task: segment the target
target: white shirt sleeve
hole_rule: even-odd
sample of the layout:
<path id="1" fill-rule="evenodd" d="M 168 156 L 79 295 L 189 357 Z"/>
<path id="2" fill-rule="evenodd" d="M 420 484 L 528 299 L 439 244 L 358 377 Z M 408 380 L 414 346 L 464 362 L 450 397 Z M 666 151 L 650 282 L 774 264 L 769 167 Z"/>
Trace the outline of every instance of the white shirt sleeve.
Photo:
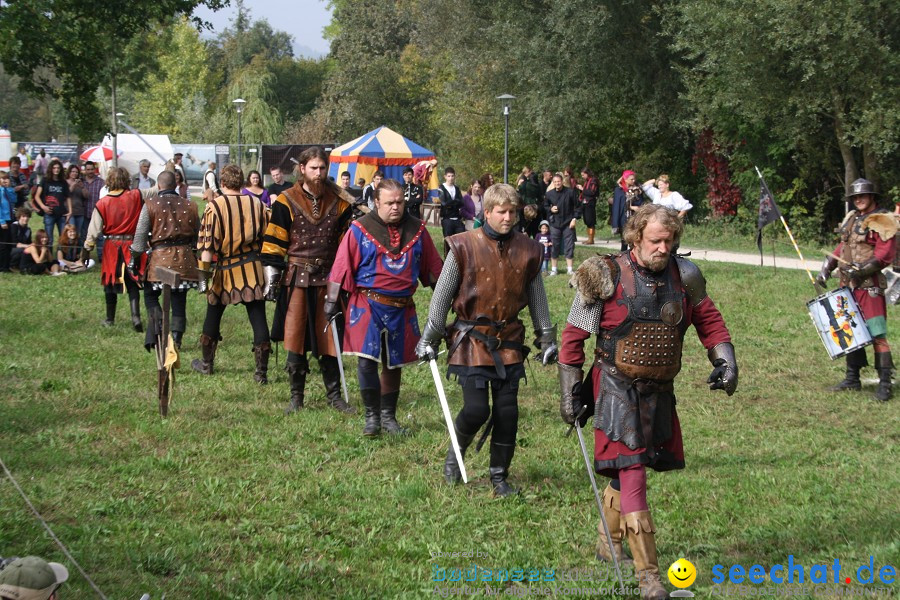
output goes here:
<path id="1" fill-rule="evenodd" d="M 648 183 L 642 186 L 643 192 L 649 197 L 653 203 L 660 203 L 660 190 L 653 185 Z"/>
<path id="2" fill-rule="evenodd" d="M 672 192 L 666 200 L 669 205 L 672 208 L 678 211 L 687 211 L 693 208 L 693 205 L 678 192 Z"/>

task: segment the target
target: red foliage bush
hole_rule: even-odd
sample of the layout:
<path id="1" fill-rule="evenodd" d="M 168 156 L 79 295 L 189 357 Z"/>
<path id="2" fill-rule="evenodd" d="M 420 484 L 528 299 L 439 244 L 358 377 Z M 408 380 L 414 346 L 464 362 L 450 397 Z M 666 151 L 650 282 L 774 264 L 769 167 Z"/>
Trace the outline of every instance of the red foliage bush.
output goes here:
<path id="1" fill-rule="evenodd" d="M 729 161 L 722 147 L 714 140 L 713 133 L 710 129 L 705 129 L 698 137 L 692 159 L 692 171 L 695 176 L 701 163 L 706 171 L 707 195 L 714 216 L 734 216 L 741 201 L 742 195 L 740 188 L 733 183 L 730 176 Z"/>

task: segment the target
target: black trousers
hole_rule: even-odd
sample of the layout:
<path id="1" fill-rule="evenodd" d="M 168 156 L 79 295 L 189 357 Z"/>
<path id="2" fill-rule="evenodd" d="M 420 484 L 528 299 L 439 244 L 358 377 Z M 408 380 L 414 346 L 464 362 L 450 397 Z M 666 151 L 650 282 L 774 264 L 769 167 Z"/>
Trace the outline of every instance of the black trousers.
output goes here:
<path id="1" fill-rule="evenodd" d="M 517 433 L 518 411 L 517 397 L 520 380 L 489 380 L 477 377 L 468 377 L 462 386 L 464 405 L 455 421 L 458 431 L 464 435 L 475 435 L 491 415 L 489 396 L 493 399 L 493 422 L 492 443 L 514 445 Z"/>
<path id="2" fill-rule="evenodd" d="M 268 326 L 266 321 L 265 300 L 260 300 L 244 303 L 253 332 L 254 345 L 259 345 L 270 341 Z M 220 327 L 223 314 L 228 305 L 220 304 L 209 304 L 203 326 L 202 333 L 215 340 L 220 339 Z"/>
<path id="3" fill-rule="evenodd" d="M 171 292 L 171 309 L 173 318 L 186 318 L 186 302 L 188 290 L 177 290 L 173 289 Z M 160 298 L 162 294 L 162 289 L 154 290 L 148 282 L 144 292 L 144 303 L 149 313 L 154 308 L 161 309 Z"/>

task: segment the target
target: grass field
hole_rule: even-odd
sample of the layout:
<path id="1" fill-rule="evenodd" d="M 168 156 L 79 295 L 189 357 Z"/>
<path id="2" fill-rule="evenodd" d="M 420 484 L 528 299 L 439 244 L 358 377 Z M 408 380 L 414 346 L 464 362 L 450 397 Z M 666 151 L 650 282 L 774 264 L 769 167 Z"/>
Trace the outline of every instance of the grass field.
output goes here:
<path id="1" fill-rule="evenodd" d="M 206 301 L 190 295 L 187 333 L 169 419 L 159 419 L 155 398 L 155 362 L 131 328 L 124 299 L 114 328 L 101 328 L 103 300 L 97 271 L 82 276 L 50 277 L 0 275 L 0 456 L 73 555 L 110 598 L 236 598 L 417 598 L 435 595 L 435 574 L 476 565 L 484 569 L 556 569 L 554 584 L 491 583 L 492 589 L 519 594 L 547 585 L 553 598 L 572 597 L 562 572 L 594 567 L 597 512 L 575 437 L 566 438 L 559 416 L 556 370 L 531 363 L 520 399 L 520 434 L 510 480 L 523 490 L 518 499 L 492 500 L 487 475 L 487 451 L 467 455 L 470 485 L 452 488 L 443 484 L 441 470 L 448 439 L 427 367 L 406 368 L 399 414 L 411 437 L 362 439 L 362 416 L 345 417 L 326 407 L 317 368 L 308 379 L 307 409 L 288 419 L 281 412 L 288 396 L 287 375 L 273 363 L 268 387 L 253 383 L 250 329 L 242 308 L 226 310 L 214 377 L 202 377 L 190 371 L 189 360 L 200 355 L 197 341 Z M 691 591 L 708 598 L 713 565 L 785 564 L 791 554 L 803 566 L 840 560 L 847 574 L 864 564 L 900 566 L 900 514 L 898 458 L 900 399 L 881 405 L 871 398 L 874 385 L 870 380 L 861 394 L 832 395 L 822 391 L 841 377 L 842 363 L 829 361 L 805 310 L 813 289 L 801 272 L 700 263 L 735 340 L 741 370 L 738 394 L 710 393 L 704 383 L 711 367 L 693 332 L 686 337 L 684 368 L 676 386 L 688 462 L 685 471 L 649 475 L 649 501 L 657 524 L 661 569 L 684 555 L 698 567 L 698 578 Z M 0 477 L 0 556 L 34 554 L 66 562 L 5 477 Z M 554 321 L 562 328 L 572 297 L 564 276 L 546 280 Z M 63 598 L 93 598 L 93 593 L 71 565 Z M 347 358 L 351 395 L 358 397 L 354 359 Z M 426 313 L 430 289 L 417 295 L 420 321 Z M 446 385 L 454 411 L 461 403 L 457 384 Z M 478 557 L 432 558 L 439 552 L 471 552 Z M 896 595 L 896 584 L 880 596 Z M 578 262 L 590 254 L 579 247 Z"/>

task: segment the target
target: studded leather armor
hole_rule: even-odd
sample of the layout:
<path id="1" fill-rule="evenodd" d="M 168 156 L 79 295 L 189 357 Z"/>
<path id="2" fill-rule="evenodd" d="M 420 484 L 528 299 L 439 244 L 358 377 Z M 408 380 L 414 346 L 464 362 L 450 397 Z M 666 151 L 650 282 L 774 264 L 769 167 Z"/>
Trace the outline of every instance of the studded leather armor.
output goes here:
<path id="1" fill-rule="evenodd" d="M 600 331 L 596 351 L 597 358 L 604 364 L 609 372 L 628 378 L 656 381 L 671 381 L 680 372 L 683 338 L 687 327 L 683 315 L 684 294 L 676 261 L 670 261 L 668 268 L 660 274 L 649 273 L 634 264 L 627 253 L 617 257 L 622 288 L 622 300 L 628 308 L 628 316 L 616 329 Z"/>
<path id="2" fill-rule="evenodd" d="M 888 213 L 883 209 L 877 209 L 870 213 L 862 214 L 857 211 L 852 211 L 847 215 L 839 230 L 841 240 L 843 244 L 841 250 L 841 258 L 848 263 L 866 264 L 874 257 L 874 246 L 866 241 L 871 231 L 864 222 L 871 215 L 877 213 Z M 840 270 L 840 285 L 852 288 L 875 288 L 886 289 L 886 280 L 884 274 L 880 272 L 865 278 L 861 281 L 853 280 L 846 271 Z"/>
<path id="3" fill-rule="evenodd" d="M 293 219 L 290 232 L 290 244 L 287 252 L 288 268 L 285 280 L 286 284 L 304 288 L 325 285 L 341 238 L 349 226 L 349 203 L 335 195 L 327 186 L 321 197 L 313 198 L 294 187 L 283 192 L 288 197 Z"/>
<path id="4" fill-rule="evenodd" d="M 197 271 L 197 262 L 193 249 L 199 228 L 200 222 L 196 205 L 190 200 L 175 194 L 168 193 L 147 200 L 146 205 L 150 218 L 151 226 L 149 242 L 152 249 L 147 274 L 148 281 L 157 281 L 155 274 L 155 266 L 162 266 L 179 272 L 183 279 L 196 282 L 199 278 Z"/>

